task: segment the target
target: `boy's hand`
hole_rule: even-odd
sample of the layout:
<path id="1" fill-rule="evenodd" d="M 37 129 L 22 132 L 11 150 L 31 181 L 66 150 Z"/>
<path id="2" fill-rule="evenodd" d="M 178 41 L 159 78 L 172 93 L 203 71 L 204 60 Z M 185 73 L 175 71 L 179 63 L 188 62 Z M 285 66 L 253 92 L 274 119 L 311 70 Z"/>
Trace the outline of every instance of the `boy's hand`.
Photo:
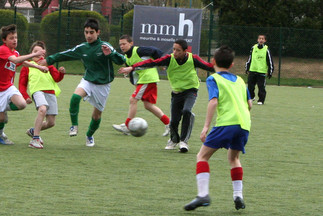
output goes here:
<path id="1" fill-rule="evenodd" d="M 204 143 L 206 139 L 208 131 L 208 128 L 204 127 L 201 132 L 200 136 L 200 140 Z"/>
<path id="2" fill-rule="evenodd" d="M 59 68 L 59 72 L 61 73 L 65 73 L 65 71 L 66 71 L 64 67 L 63 66 Z"/>
<path id="3" fill-rule="evenodd" d="M 118 71 L 118 73 L 123 74 L 128 74 L 134 69 L 131 67 L 121 67 Z"/>
<path id="4" fill-rule="evenodd" d="M 44 73 L 47 73 L 49 69 L 47 68 L 49 67 L 43 66 L 39 66 L 38 69 Z"/>
<path id="5" fill-rule="evenodd" d="M 269 79 L 273 76 L 271 74 L 267 74 L 268 79 Z"/>
<path id="6" fill-rule="evenodd" d="M 102 45 L 101 47 L 104 54 L 105 56 L 106 54 L 106 56 L 111 54 L 112 51 L 111 50 L 107 45 Z"/>
<path id="7" fill-rule="evenodd" d="M 35 57 L 43 57 L 44 58 L 46 54 L 46 51 L 44 50 L 39 50 L 35 53 Z"/>
<path id="8" fill-rule="evenodd" d="M 26 101 L 27 104 L 31 104 L 32 102 L 31 98 L 27 98 Z"/>

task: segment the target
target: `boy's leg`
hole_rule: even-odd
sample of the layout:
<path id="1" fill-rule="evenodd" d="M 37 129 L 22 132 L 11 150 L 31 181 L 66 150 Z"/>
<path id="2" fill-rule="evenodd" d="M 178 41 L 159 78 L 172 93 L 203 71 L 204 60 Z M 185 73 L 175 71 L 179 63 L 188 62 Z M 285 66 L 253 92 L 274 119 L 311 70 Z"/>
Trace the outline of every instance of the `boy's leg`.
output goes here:
<path id="1" fill-rule="evenodd" d="M 228 159 L 231 167 L 231 171 L 230 172 L 232 181 L 233 191 L 233 197 L 235 205 L 235 207 L 237 210 L 245 208 L 245 204 L 244 204 L 242 191 L 243 187 L 243 169 L 240 162 L 239 155 L 240 151 L 239 150 L 235 150 L 229 149 L 228 152 Z"/>
<path id="2" fill-rule="evenodd" d="M 11 140 L 10 141 L 4 132 L 5 123 L 3 122 L 1 122 L 0 125 L 0 144 L 6 145 L 10 145 L 14 144 Z M 5 112 L 0 113 L 2 114 Z"/>
<path id="3" fill-rule="evenodd" d="M 202 145 L 202 146 L 197 156 L 196 173 L 196 177 L 198 193 L 197 197 L 185 206 L 184 209 L 188 211 L 193 210 L 198 207 L 203 206 L 207 206 L 209 205 L 211 201 L 209 195 L 209 185 L 210 171 L 208 161 L 209 159 L 217 149 L 215 149 Z"/>
<path id="4" fill-rule="evenodd" d="M 266 84 L 266 79 L 265 74 L 259 74 L 257 80 L 257 84 L 259 91 L 258 90 L 258 95 L 259 99 L 258 102 L 262 102 L 262 104 L 264 104 L 266 96 L 266 88 L 265 90 Z"/>
<path id="5" fill-rule="evenodd" d="M 15 94 L 10 98 L 11 102 L 9 104 L 10 110 L 15 111 L 24 109 L 27 105 L 26 101 L 25 100 L 21 95 Z"/>
<path id="6" fill-rule="evenodd" d="M 248 88 L 250 95 L 251 99 L 254 99 L 255 97 L 255 93 L 256 77 L 256 73 L 252 72 L 249 72 L 248 77 Z"/>
<path id="7" fill-rule="evenodd" d="M 170 120 L 168 116 L 164 114 L 162 110 L 160 108 L 153 104 L 147 101 L 144 101 L 143 100 L 145 109 L 146 109 L 152 113 L 158 118 L 162 121 L 165 126 L 165 133 L 164 131 L 163 136 L 168 136 L 169 134 L 169 126 Z"/>
<path id="8" fill-rule="evenodd" d="M 46 115 L 46 113 L 47 107 L 44 105 L 40 105 L 42 106 L 38 107 L 38 114 L 35 120 L 34 130 L 34 134 L 32 135 L 36 136 L 39 136 L 42 129 L 43 122 Z"/>
<path id="9" fill-rule="evenodd" d="M 70 114 L 70 117 L 72 125 L 70 128 L 69 136 L 76 136 L 78 132 L 78 119 L 79 107 L 81 99 L 87 95 L 87 94 L 83 88 L 81 87 L 77 87 L 74 93 L 71 98 L 70 102 L 70 106 L 69 110 Z"/>
<path id="10" fill-rule="evenodd" d="M 185 101 L 182 113 L 183 113 L 183 116 L 181 128 L 180 147 L 180 151 L 184 153 L 188 151 L 188 144 L 187 144 L 191 134 L 194 123 L 195 116 L 193 112 L 191 111 L 195 103 L 197 96 L 197 91 L 189 91 L 185 96 Z"/>

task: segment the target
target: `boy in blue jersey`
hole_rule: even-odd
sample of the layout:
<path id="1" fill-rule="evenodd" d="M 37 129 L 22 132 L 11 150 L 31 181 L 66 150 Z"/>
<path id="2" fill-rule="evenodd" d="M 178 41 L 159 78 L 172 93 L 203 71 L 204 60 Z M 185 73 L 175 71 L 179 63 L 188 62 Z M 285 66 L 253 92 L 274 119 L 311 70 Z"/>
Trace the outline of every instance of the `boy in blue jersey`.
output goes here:
<path id="1" fill-rule="evenodd" d="M 200 135 L 200 139 L 204 143 L 197 155 L 196 174 L 198 193 L 197 197 L 183 208 L 188 211 L 201 206 L 206 206 L 210 205 L 209 188 L 210 171 L 208 161 L 213 154 L 220 148 L 224 148 L 228 149 L 228 160 L 231 167 L 231 176 L 233 188 L 233 199 L 237 210 L 245 208 L 242 192 L 242 184 L 243 170 L 239 158 L 240 151 L 245 152 L 244 146 L 246 145 L 251 124 L 250 117 L 250 110 L 252 106 L 252 101 L 244 82 L 240 77 L 230 73 L 228 71 L 233 65 L 234 54 L 233 50 L 226 46 L 222 46 L 215 51 L 213 62 L 216 73 L 208 77 L 206 82 L 209 94 L 209 100 L 206 118 L 204 126 Z M 208 135 L 209 127 L 212 121 L 215 111 L 217 112 L 217 117 L 215 126 Z"/>

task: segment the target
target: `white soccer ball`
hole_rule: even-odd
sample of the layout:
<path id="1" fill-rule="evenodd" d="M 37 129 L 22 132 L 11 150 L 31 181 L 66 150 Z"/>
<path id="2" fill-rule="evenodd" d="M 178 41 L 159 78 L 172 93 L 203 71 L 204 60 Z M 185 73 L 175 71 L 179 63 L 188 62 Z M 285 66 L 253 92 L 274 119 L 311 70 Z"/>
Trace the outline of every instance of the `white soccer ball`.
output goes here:
<path id="1" fill-rule="evenodd" d="M 132 135 L 136 137 L 140 137 L 144 135 L 147 131 L 148 127 L 148 124 L 145 119 L 139 117 L 135 117 L 129 122 L 128 127 L 129 130 L 131 134 Z"/>

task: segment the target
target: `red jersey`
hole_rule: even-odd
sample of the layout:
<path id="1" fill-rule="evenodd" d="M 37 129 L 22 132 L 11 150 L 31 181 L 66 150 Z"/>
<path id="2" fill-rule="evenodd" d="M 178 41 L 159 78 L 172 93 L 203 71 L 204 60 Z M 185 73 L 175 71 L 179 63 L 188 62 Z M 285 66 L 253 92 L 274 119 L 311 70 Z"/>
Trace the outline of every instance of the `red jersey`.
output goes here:
<path id="1" fill-rule="evenodd" d="M 4 91 L 8 89 L 9 87 L 13 85 L 15 76 L 16 68 L 18 65 L 8 60 L 9 57 L 15 55 L 13 56 L 19 57 L 19 52 L 14 49 L 15 50 L 9 50 L 11 49 L 4 44 L 0 46 L 0 91 Z"/>

